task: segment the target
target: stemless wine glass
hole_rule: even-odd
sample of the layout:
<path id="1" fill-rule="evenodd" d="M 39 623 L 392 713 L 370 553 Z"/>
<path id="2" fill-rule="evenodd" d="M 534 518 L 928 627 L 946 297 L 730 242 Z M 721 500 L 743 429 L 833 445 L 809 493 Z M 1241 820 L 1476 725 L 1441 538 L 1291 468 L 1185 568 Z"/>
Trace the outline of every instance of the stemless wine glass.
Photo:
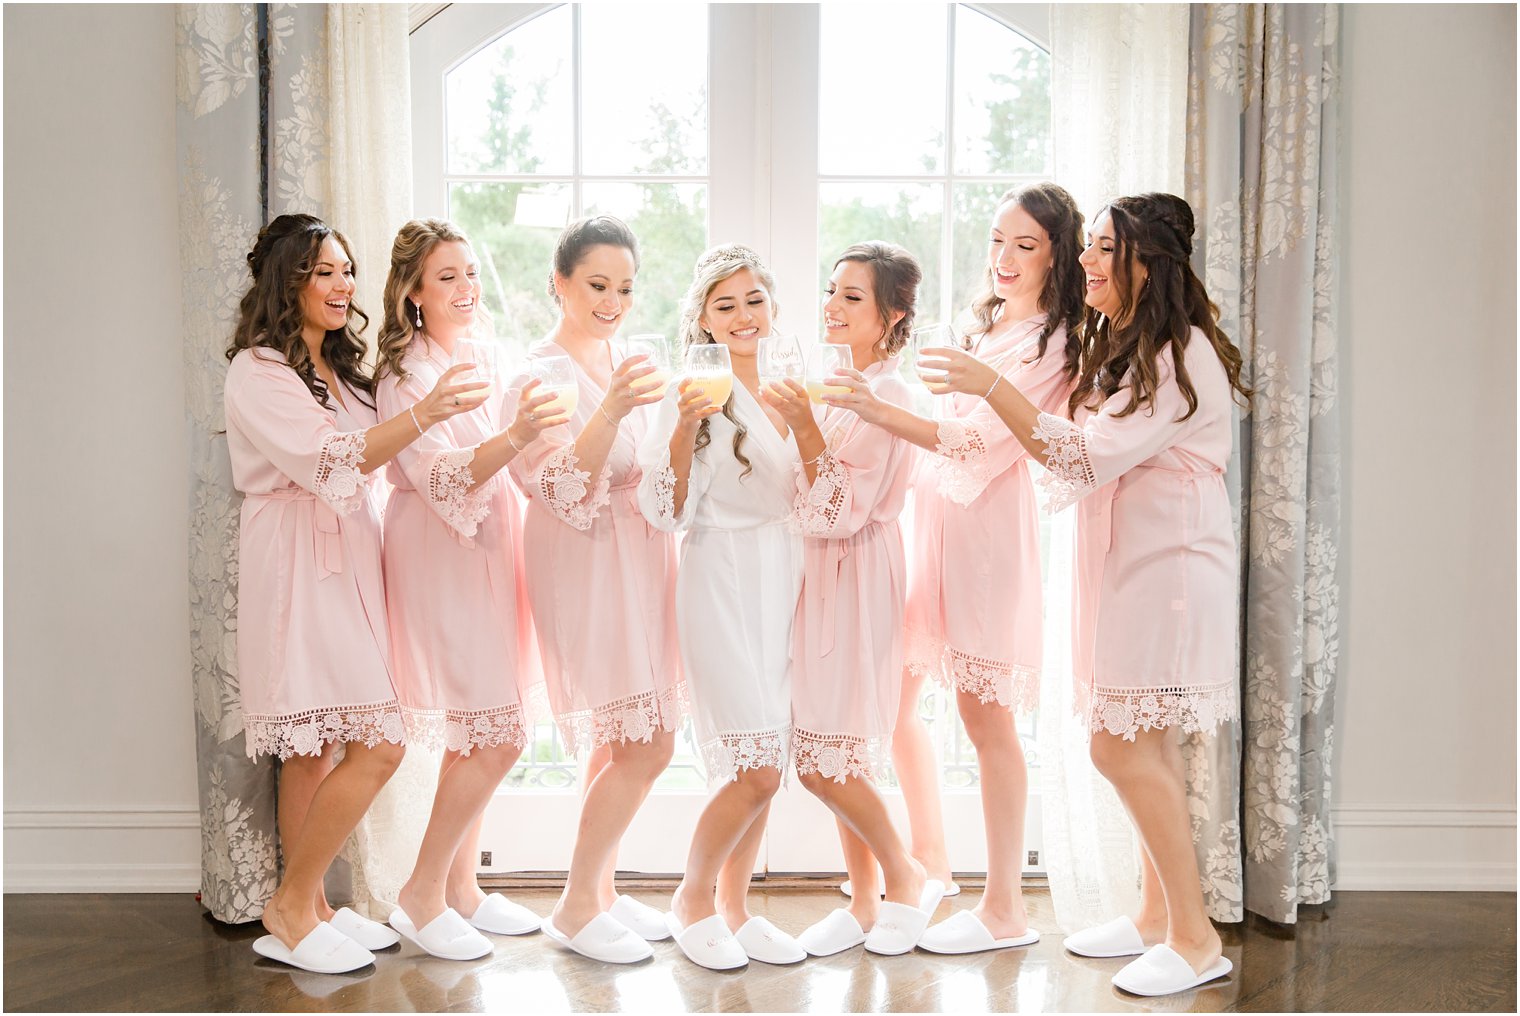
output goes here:
<path id="1" fill-rule="evenodd" d="M 824 384 L 825 380 L 837 371 L 853 369 L 853 357 L 850 347 L 844 345 L 822 344 L 815 349 L 811 358 L 806 385 L 811 400 L 816 404 L 822 404 L 822 395 L 827 394 L 849 394 L 850 388 L 842 386 Z"/>
<path id="2" fill-rule="evenodd" d="M 574 414 L 578 401 L 578 387 L 570 358 L 564 354 L 537 358 L 531 361 L 528 367 L 528 376 L 539 380 L 540 384 L 534 395 L 555 394 L 555 399 L 539 408 L 537 412 L 542 420 L 562 415 L 567 418 Z"/>
<path id="3" fill-rule="evenodd" d="M 704 392 L 714 406 L 724 406 L 732 393 L 733 378 L 728 347 L 718 343 L 688 346 L 685 356 L 685 373 L 690 382 L 686 390 L 696 388 Z"/>
<path id="4" fill-rule="evenodd" d="M 919 369 L 918 362 L 923 349 L 937 347 L 957 347 L 955 332 L 949 324 L 936 324 L 912 330 L 911 344 L 914 378 L 925 385 L 931 392 L 942 391 L 945 377 L 943 371 L 933 370 L 926 371 Z"/>
<path id="5" fill-rule="evenodd" d="M 505 369 L 504 354 L 499 344 L 493 340 L 472 338 L 456 339 L 450 361 L 450 366 L 466 363 L 474 364 L 473 369 L 455 379 L 458 383 L 485 381 L 491 386 L 462 396 L 465 400 L 478 399 L 483 403 L 498 389 L 498 382 Z"/>
<path id="6" fill-rule="evenodd" d="M 788 377 L 802 384 L 806 376 L 806 362 L 796 338 L 788 335 L 780 334 L 763 337 L 758 341 L 757 356 L 758 375 L 761 386 L 782 385 Z"/>
<path id="7" fill-rule="evenodd" d="M 656 371 L 636 380 L 635 391 L 642 395 L 653 395 L 663 398 L 668 386 L 672 371 L 669 349 L 666 339 L 662 334 L 650 333 L 631 336 L 625 344 L 629 356 L 644 354 L 647 363 L 656 367 Z M 655 383 L 657 387 L 644 391 Z"/>

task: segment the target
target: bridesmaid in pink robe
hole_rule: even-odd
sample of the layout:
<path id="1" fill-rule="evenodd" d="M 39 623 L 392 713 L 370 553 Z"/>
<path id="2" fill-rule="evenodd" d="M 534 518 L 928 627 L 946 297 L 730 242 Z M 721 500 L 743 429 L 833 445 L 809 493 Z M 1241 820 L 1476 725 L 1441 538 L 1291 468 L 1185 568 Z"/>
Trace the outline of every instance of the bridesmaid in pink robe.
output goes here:
<path id="1" fill-rule="evenodd" d="M 670 759 L 682 717 L 682 687 L 673 608 L 675 572 L 673 537 L 647 524 L 638 507 L 637 490 L 642 475 L 636 456 L 651 405 L 660 401 L 664 386 L 648 378 L 657 368 L 613 340 L 634 305 L 638 252 L 637 239 L 624 223 L 608 215 L 573 222 L 562 234 L 554 255 L 551 290 L 561 315 L 552 333 L 530 350 L 529 365 L 550 357 L 568 358 L 578 396 L 568 423 L 550 429 L 512 465 L 513 475 L 529 497 L 525 523 L 527 580 L 551 704 L 569 750 L 588 753 L 587 783 L 565 889 L 543 930 L 565 948 L 603 962 L 632 963 L 653 955 L 646 941 L 670 937 L 661 912 L 615 890 L 614 875 L 619 841 Z"/>
<path id="2" fill-rule="evenodd" d="M 1250 397 L 1240 378 L 1242 356 L 1217 326 L 1218 313 L 1191 266 L 1194 215 L 1185 201 L 1169 193 L 1120 198 L 1096 218 L 1082 261 L 1087 277 L 1087 303 L 1102 315 L 1085 337 L 1081 375 L 1065 414 L 1044 413 L 1011 384 L 1001 384 L 989 402 L 1026 449 L 1047 466 L 1052 511 L 1078 504 L 1074 654 L 1079 690 L 1088 703 L 1093 763 L 1115 787 L 1143 843 L 1140 912 L 1067 937 L 1066 949 L 1084 955 L 1140 955 L 1113 978 L 1117 987 L 1143 995 L 1173 994 L 1225 975 L 1231 969 L 1204 909 L 1185 798 L 1178 732 L 1208 732 L 1239 716 L 1236 648 L 1238 565 L 1224 472 L 1233 448 L 1233 396 Z M 956 391 L 983 391 L 1001 379 L 996 369 L 958 351 L 935 351 Z"/>
<path id="3" fill-rule="evenodd" d="M 472 405 L 478 385 L 457 383 L 458 371 L 449 372 L 398 415 L 379 423 L 358 331 L 368 319 L 353 303 L 353 259 L 343 236 L 310 215 L 281 215 L 263 229 L 247 259 L 253 276 L 230 347 L 224 401 L 233 483 L 245 496 L 240 519 L 238 642 L 239 682 L 248 753 L 280 758 L 278 821 L 285 866 L 283 879 L 262 914 L 268 934 L 253 944 L 257 953 L 314 972 L 343 972 L 374 962 L 370 950 L 395 944 L 395 934 L 347 909 L 331 910 L 321 880 L 341 845 L 402 759 L 403 725 L 391 676 L 380 559 L 380 523 L 369 493 L 369 476 L 419 436 L 416 420 L 433 426 Z M 346 746 L 342 763 L 332 761 L 339 743 Z"/>
<path id="4" fill-rule="evenodd" d="M 937 788 L 937 766 L 916 708 L 922 676 L 930 673 L 954 689 L 963 726 L 976 749 L 987 847 L 988 881 L 980 903 L 926 932 L 920 945 L 931 952 L 966 953 L 1028 945 L 1039 939 L 1029 925 L 1020 890 L 1028 780 L 1014 713 L 1036 707 L 1042 654 L 1042 590 L 1036 505 L 1025 452 L 985 403 L 985 389 L 940 399 L 939 420 L 927 420 L 899 407 L 877 404 L 858 407 L 863 417 L 934 453 L 923 459 L 915 487 L 914 565 L 907 607 L 909 665 L 893 751 L 915 837 L 915 854 L 926 863 L 946 864 Z M 1064 403 L 1076 376 L 1076 335 L 1085 314 L 1080 265 L 1081 216 L 1068 193 L 1054 184 L 1040 183 L 1004 194 L 989 228 L 986 291 L 973 307 L 977 326 L 965 342 L 1049 409 Z"/>
<path id="5" fill-rule="evenodd" d="M 849 908 L 834 911 L 798 937 L 809 954 L 823 957 L 863 943 L 868 951 L 892 956 L 915 947 L 944 891 L 943 882 L 931 882 L 903 844 L 873 783 L 891 739 L 901 685 L 903 616 L 907 585 L 902 535 L 897 522 L 906 502 L 914 448 L 906 441 L 831 404 L 816 421 L 805 387 L 790 380 L 769 386 L 763 395 L 792 428 L 801 458 L 792 522 L 804 535 L 804 579 L 793 628 L 791 659 L 793 762 L 800 781 L 835 814 L 851 879 L 861 888 Z M 856 368 L 835 379 L 839 386 L 871 390 L 875 397 L 901 407 L 911 401 L 896 355 L 910 336 L 921 270 L 907 250 L 880 241 L 850 246 L 836 262 L 826 292 L 824 319 L 827 342 L 849 347 Z M 875 891 L 878 858 L 886 877 L 884 904 Z"/>
<path id="6" fill-rule="evenodd" d="M 442 743 L 445 750 L 432 810 L 412 875 L 402 887 L 389 923 L 428 953 L 446 959 L 474 959 L 493 948 L 481 933 L 521 934 L 537 930 L 537 916 L 498 893 L 482 894 L 475 879 L 483 809 L 526 745 L 530 729 L 522 708 L 537 670 L 531 664 L 531 631 L 522 591 L 519 505 L 500 470 L 552 422 L 535 411 L 552 399 L 525 388 L 504 417 L 505 392 L 499 377 L 473 410 L 430 428 L 388 467 L 393 488 L 385 515 L 384 563 L 398 695 L 413 739 Z M 376 398 L 381 413 L 403 410 L 456 360 L 486 359 L 492 352 L 489 340 L 470 346 L 468 340 L 485 329 L 478 264 L 465 236 L 446 220 L 426 219 L 406 222 L 393 243 L 378 350 Z"/>

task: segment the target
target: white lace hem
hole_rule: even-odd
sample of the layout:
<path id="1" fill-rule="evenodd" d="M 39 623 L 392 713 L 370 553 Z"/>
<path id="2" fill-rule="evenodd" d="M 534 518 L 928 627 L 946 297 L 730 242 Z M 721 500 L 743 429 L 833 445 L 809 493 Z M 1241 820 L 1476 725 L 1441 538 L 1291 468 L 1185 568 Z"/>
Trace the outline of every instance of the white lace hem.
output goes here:
<path id="1" fill-rule="evenodd" d="M 848 501 L 851 484 L 850 472 L 826 449 L 816 458 L 815 479 L 806 489 L 800 489 L 794 500 L 792 513 L 788 520 L 790 530 L 803 536 L 826 537 L 833 532 Z M 799 465 L 799 486 L 805 482 L 805 473 Z"/>
<path id="2" fill-rule="evenodd" d="M 522 704 L 514 704 L 473 711 L 404 709 L 408 735 L 415 743 L 430 747 L 442 747 L 467 758 L 475 748 L 493 748 L 508 745 L 519 748 L 525 747 L 531 734 Z"/>
<path id="3" fill-rule="evenodd" d="M 489 514 L 490 488 L 494 477 L 472 492 L 469 488 L 475 480 L 468 467 L 475 455 L 475 448 L 445 451 L 438 455 L 430 470 L 427 497 L 445 523 L 464 537 L 474 537 L 480 524 Z"/>
<path id="4" fill-rule="evenodd" d="M 993 702 L 1021 714 L 1033 712 L 1039 704 L 1040 670 L 1030 665 L 1008 663 L 967 654 L 947 645 L 925 632 L 910 630 L 907 634 L 905 660 L 908 668 L 921 677 L 931 677 L 944 687 L 974 695 L 984 704 Z"/>
<path id="5" fill-rule="evenodd" d="M 961 420 L 943 420 L 938 424 L 936 453 L 931 462 L 938 479 L 938 489 L 946 498 L 963 507 L 969 506 L 986 488 L 995 475 L 988 464 L 988 447 L 979 429 Z"/>
<path id="6" fill-rule="evenodd" d="M 283 761 L 294 755 L 318 755 L 325 744 L 336 742 L 361 742 L 371 749 L 382 741 L 396 744 L 405 743 L 405 727 L 399 707 L 394 699 L 386 702 L 321 708 L 294 714 L 261 715 L 245 714 L 245 746 L 248 757 L 257 758 L 261 753 L 275 756 Z"/>
<path id="7" fill-rule="evenodd" d="M 361 471 L 366 441 L 364 431 L 333 433 L 323 440 L 314 472 L 312 490 L 339 514 L 348 514 L 354 511 L 363 503 L 368 491 L 368 479 Z"/>
<path id="8" fill-rule="evenodd" d="M 1037 480 L 1050 496 L 1046 509 L 1047 513 L 1055 513 L 1075 503 L 1097 486 L 1097 479 L 1088 452 L 1085 432 L 1073 422 L 1041 411 L 1032 438 L 1046 443 L 1047 449 L 1046 472 Z"/>
<path id="9" fill-rule="evenodd" d="M 1239 719 L 1239 697 L 1237 688 L 1232 684 L 1204 686 L 1164 686 L 1128 689 L 1093 688 L 1089 708 L 1089 728 L 1092 733 L 1105 732 L 1133 741 L 1139 731 L 1179 726 L 1184 733 L 1210 733 L 1218 725 Z"/>
<path id="10" fill-rule="evenodd" d="M 538 482 L 539 495 L 544 505 L 557 517 L 577 530 L 584 531 L 589 529 L 598 516 L 601 508 L 610 502 L 609 483 L 609 470 L 605 464 L 594 485 L 587 489 L 591 479 L 589 472 L 577 468 L 578 461 L 572 446 L 566 446 L 550 456 L 539 475 Z"/>
<path id="11" fill-rule="evenodd" d="M 709 784 L 733 781 L 740 771 L 765 767 L 775 768 L 784 773 L 789 757 L 790 727 L 784 727 L 765 731 L 724 733 L 702 744 L 700 749 Z"/>
<path id="12" fill-rule="evenodd" d="M 678 523 L 674 505 L 675 492 L 678 481 L 671 464 L 668 450 L 663 453 L 658 469 L 654 473 L 652 479 L 656 502 L 656 507 L 660 520 L 672 527 Z"/>
<path id="13" fill-rule="evenodd" d="M 565 714 L 556 721 L 568 751 L 572 754 L 615 742 L 635 741 L 649 743 L 657 731 L 674 731 L 679 729 L 687 709 L 686 687 L 684 683 L 660 692 L 650 691 L 623 698 L 595 708 Z"/>
<path id="14" fill-rule="evenodd" d="M 850 777 L 874 781 L 874 774 L 880 771 L 885 757 L 886 742 L 879 738 L 865 738 L 848 734 L 828 734 L 796 729 L 793 733 L 793 763 L 798 776 L 816 774 L 842 784 Z"/>

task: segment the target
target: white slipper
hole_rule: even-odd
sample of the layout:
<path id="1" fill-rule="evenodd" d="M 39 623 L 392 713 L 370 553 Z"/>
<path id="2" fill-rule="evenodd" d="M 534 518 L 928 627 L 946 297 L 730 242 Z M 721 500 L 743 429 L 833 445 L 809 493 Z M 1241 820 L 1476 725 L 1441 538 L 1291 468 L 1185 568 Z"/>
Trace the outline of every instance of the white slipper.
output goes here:
<path id="1" fill-rule="evenodd" d="M 928 927 L 930 915 L 918 907 L 888 901 L 881 904 L 878 916 L 864 943 L 866 950 L 879 955 L 901 955 L 914 949 Z"/>
<path id="2" fill-rule="evenodd" d="M 934 912 L 942 901 L 948 894 L 945 885 L 937 879 L 928 879 L 921 893 L 918 908 L 928 916 L 932 916 Z"/>
<path id="3" fill-rule="evenodd" d="M 662 941 L 672 936 L 666 925 L 661 912 L 631 897 L 624 895 L 618 895 L 607 913 L 621 924 L 646 941 Z"/>
<path id="4" fill-rule="evenodd" d="M 849 909 L 840 908 L 834 910 L 823 919 L 808 928 L 797 939 L 809 955 L 820 957 L 832 955 L 865 943 L 867 936 Z"/>
<path id="5" fill-rule="evenodd" d="M 931 952 L 946 954 L 965 954 L 1032 945 L 1040 940 L 1040 932 L 1030 928 L 1024 935 L 1005 939 L 996 939 L 971 910 L 963 910 L 924 932 L 918 943 L 919 947 Z"/>
<path id="6" fill-rule="evenodd" d="M 329 922 L 334 928 L 366 949 L 372 952 L 397 945 L 401 937 L 391 928 L 383 924 L 364 917 L 347 907 L 343 907 L 336 911 Z"/>
<path id="7" fill-rule="evenodd" d="M 330 974 L 343 973 L 359 969 L 374 962 L 374 957 L 370 952 L 326 922 L 320 922 L 291 950 L 275 935 L 266 935 L 254 940 L 252 947 L 257 954 L 312 973 Z"/>
<path id="8" fill-rule="evenodd" d="M 605 912 L 597 915 L 572 938 L 557 929 L 552 922 L 552 916 L 543 919 L 541 927 L 546 936 L 565 948 L 588 958 L 606 963 L 623 964 L 639 962 L 653 956 L 653 950 L 640 936 Z"/>
<path id="9" fill-rule="evenodd" d="M 695 964 L 711 970 L 729 970 L 746 966 L 749 961 L 746 953 L 720 915 L 712 915 L 682 930 L 677 916 L 672 912 L 666 915 L 667 926 L 683 954 Z"/>
<path id="10" fill-rule="evenodd" d="M 1064 941 L 1064 949 L 1077 955 L 1096 958 L 1108 958 L 1140 955 L 1146 952 L 1147 948 L 1131 917 L 1121 916 L 1103 924 L 1082 930 L 1067 936 Z"/>
<path id="11" fill-rule="evenodd" d="M 481 931 L 499 935 L 523 935 L 539 930 L 543 919 L 525 907 L 510 900 L 500 893 L 490 893 L 479 905 L 473 915 L 466 919 L 470 925 Z"/>
<path id="12" fill-rule="evenodd" d="M 948 898 L 958 896 L 961 892 L 961 887 L 956 883 L 952 881 L 944 888 L 943 897 Z M 851 880 L 846 879 L 839 888 L 844 896 L 853 898 L 853 889 Z M 882 889 L 880 894 L 884 899 L 885 893 L 885 880 L 883 875 L 881 881 Z"/>
<path id="13" fill-rule="evenodd" d="M 419 931 L 402 908 L 396 907 L 389 919 L 389 924 L 405 938 L 429 954 L 438 958 L 463 961 L 476 959 L 492 953 L 494 946 L 451 907 L 446 909 Z"/>
<path id="14" fill-rule="evenodd" d="M 803 961 L 807 956 L 807 951 L 796 938 L 778 928 L 763 917 L 753 916 L 736 932 L 734 936 L 749 959 L 776 965 L 787 965 Z"/>
<path id="15" fill-rule="evenodd" d="M 1148 996 L 1168 995 L 1188 990 L 1229 974 L 1232 969 L 1232 961 L 1222 956 L 1202 974 L 1198 974 L 1184 958 L 1163 943 L 1152 947 L 1137 959 L 1129 963 L 1111 979 L 1115 986 L 1133 994 Z"/>

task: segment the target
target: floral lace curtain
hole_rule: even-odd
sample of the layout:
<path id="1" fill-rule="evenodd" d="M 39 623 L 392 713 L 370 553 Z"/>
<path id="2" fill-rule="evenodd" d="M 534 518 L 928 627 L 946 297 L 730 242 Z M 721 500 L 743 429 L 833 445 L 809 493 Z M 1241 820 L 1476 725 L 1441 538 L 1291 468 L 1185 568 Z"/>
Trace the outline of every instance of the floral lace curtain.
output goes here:
<path id="1" fill-rule="evenodd" d="M 1197 751 L 1189 756 L 1194 823 L 1210 911 L 1219 920 L 1241 920 L 1243 908 L 1278 922 L 1295 922 L 1297 905 L 1326 902 L 1333 877 L 1330 822 L 1333 691 L 1338 661 L 1339 429 L 1336 323 L 1334 309 L 1339 41 L 1337 4 L 1211 4 L 1192 7 L 1186 196 L 1199 216 L 1195 264 L 1221 309 L 1222 325 L 1245 355 L 1247 380 L 1257 389 L 1252 411 L 1241 420 L 1232 486 L 1238 498 L 1243 588 L 1243 751 L 1205 759 Z"/>
<path id="2" fill-rule="evenodd" d="M 178 6 L 176 19 L 178 148 L 187 426 L 190 440 L 190 618 L 202 829 L 202 902 L 217 919 L 232 923 L 257 920 L 277 883 L 279 859 L 275 809 L 277 766 L 268 757 L 252 763 L 246 756 L 236 665 L 238 496 L 232 486 L 222 412 L 225 351 L 249 277 L 244 257 L 262 223 L 283 212 L 302 211 L 335 218 L 355 242 L 369 308 L 377 308 L 390 237 L 409 213 L 409 144 L 405 112 L 409 107 L 405 5 L 190 4 Z M 378 803 L 329 875 L 329 895 L 364 906 L 398 888 L 408 838 L 375 834 L 370 824 L 383 819 L 420 831 L 432 793 L 426 758 L 410 756 L 389 797 Z M 340 185 L 360 157 L 382 183 L 353 198 Z M 344 210 L 354 218 L 351 226 L 335 216 Z"/>

